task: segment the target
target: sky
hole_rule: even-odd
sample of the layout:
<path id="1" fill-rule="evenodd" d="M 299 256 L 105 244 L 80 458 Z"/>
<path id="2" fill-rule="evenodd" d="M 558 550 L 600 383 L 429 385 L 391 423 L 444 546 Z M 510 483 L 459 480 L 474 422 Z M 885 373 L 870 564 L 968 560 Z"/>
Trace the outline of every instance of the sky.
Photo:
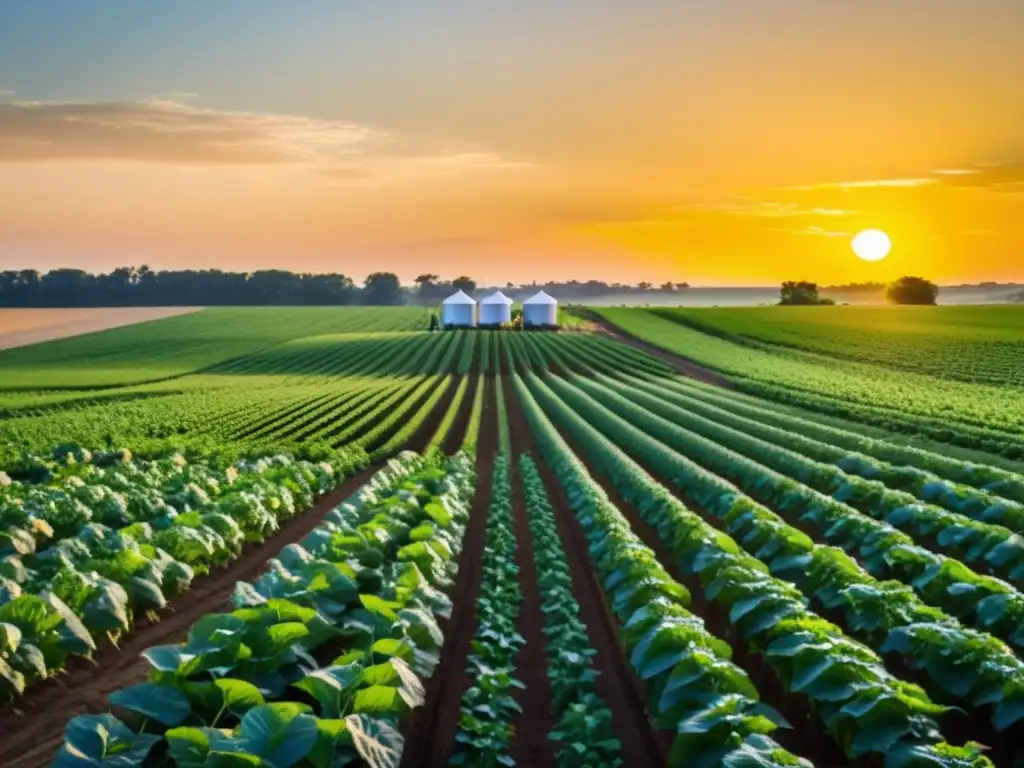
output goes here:
<path id="1" fill-rule="evenodd" d="M 1024 280 L 1024 3 L 1019 0 L 574 0 L 289 0 L 13 0 L 0 3 L 0 269 L 74 267 L 100 271 L 127 264 L 160 268 L 288 269 L 364 276 L 377 269 L 397 272 L 405 281 L 424 271 L 494 283 L 576 279 L 764 286 L 793 278 L 832 284 L 922 275 L 941 283 Z M 890 257 L 873 264 L 855 258 L 849 240 L 863 228 L 882 228 L 894 241 Z"/>

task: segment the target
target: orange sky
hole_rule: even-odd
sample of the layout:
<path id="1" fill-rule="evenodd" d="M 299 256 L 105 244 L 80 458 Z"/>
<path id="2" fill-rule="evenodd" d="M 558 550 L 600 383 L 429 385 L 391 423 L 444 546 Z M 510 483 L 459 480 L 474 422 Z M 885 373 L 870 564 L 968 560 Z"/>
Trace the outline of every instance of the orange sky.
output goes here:
<path id="1" fill-rule="evenodd" d="M 1024 280 L 1024 59 L 1024 4 L 1017 0 L 873 0 L 837 4 L 795 0 L 612 3 L 608 0 L 516 3 L 399 2 L 363 9 L 312 0 L 292 4 L 153 0 L 152 4 L 50 2 L 0 7 L 0 96 L 0 268 L 72 266 L 94 269 L 145 262 L 154 267 L 288 268 L 353 274 L 388 268 L 408 279 L 423 270 L 496 282 L 568 278 L 717 284 L 766 284 L 800 277 L 824 283 L 888 279 L 914 272 L 944 283 Z M 883 228 L 895 241 L 891 257 L 875 265 L 858 261 L 848 246 L 851 235 L 865 227 Z"/>

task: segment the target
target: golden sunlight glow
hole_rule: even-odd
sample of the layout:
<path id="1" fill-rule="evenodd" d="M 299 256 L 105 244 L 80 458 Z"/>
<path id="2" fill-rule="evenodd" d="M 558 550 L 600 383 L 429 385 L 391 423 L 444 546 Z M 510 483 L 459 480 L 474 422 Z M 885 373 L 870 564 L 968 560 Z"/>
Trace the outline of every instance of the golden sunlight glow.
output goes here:
<path id="1" fill-rule="evenodd" d="M 890 238 L 883 231 L 876 229 L 868 229 L 860 232 L 854 237 L 851 244 L 854 252 L 860 259 L 870 262 L 875 262 L 883 259 L 889 254 L 892 244 Z"/>

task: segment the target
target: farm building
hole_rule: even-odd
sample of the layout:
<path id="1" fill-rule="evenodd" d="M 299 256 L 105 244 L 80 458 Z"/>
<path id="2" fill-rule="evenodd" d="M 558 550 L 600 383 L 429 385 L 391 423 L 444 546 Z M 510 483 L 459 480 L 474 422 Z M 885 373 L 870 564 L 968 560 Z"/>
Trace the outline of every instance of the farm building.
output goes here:
<path id="1" fill-rule="evenodd" d="M 523 326 L 528 327 L 548 327 L 557 325 L 557 300 L 542 290 L 523 302 Z"/>
<path id="2" fill-rule="evenodd" d="M 479 323 L 483 326 L 495 326 L 505 323 L 511 322 L 511 309 L 512 301 L 499 290 L 481 300 Z"/>
<path id="3" fill-rule="evenodd" d="M 444 300 L 442 310 L 442 323 L 444 327 L 471 327 L 475 325 L 476 301 L 461 290 Z"/>

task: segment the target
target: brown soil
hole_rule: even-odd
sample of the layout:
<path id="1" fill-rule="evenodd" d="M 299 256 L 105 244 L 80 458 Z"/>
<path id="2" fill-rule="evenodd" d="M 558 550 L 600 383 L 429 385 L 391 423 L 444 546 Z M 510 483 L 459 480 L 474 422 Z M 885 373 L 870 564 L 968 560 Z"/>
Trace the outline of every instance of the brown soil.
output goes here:
<path id="1" fill-rule="evenodd" d="M 513 522 L 516 544 L 516 561 L 523 598 L 517 622 L 517 632 L 527 641 L 516 656 L 516 677 L 524 683 L 525 689 L 516 691 L 516 699 L 522 710 L 513 723 L 515 734 L 511 755 L 517 765 L 551 768 L 555 766 L 554 743 L 548 738 L 556 723 L 551 706 L 553 695 L 547 671 L 546 641 L 539 583 L 534 557 L 533 541 L 523 497 L 517 462 L 518 455 L 529 450 L 523 443 L 528 430 L 510 378 L 505 378 L 502 383 L 512 442 L 512 451 L 509 457 L 512 488 Z"/>
<path id="2" fill-rule="evenodd" d="M 81 658 L 72 659 L 65 674 L 34 686 L 19 703 L 19 709 L 0 712 L 0 764 L 6 768 L 26 768 L 49 765 L 63 740 L 65 724 L 75 715 L 107 712 L 107 696 L 114 691 L 147 680 L 150 665 L 140 656 L 141 652 L 155 645 L 183 642 L 191 625 L 205 614 L 227 609 L 236 582 L 250 580 L 262 572 L 267 561 L 286 545 L 300 540 L 316 527 L 327 513 L 351 495 L 374 474 L 378 467 L 370 466 L 349 478 L 305 512 L 288 521 L 276 535 L 259 545 L 248 547 L 239 559 L 227 567 L 195 580 L 190 590 L 170 604 L 159 621 L 139 620 L 121 648 L 107 645 L 96 652 L 93 663 Z"/>
<path id="3" fill-rule="evenodd" d="M 481 566 L 486 536 L 486 522 L 491 493 L 493 466 L 497 444 L 497 429 L 494 378 L 486 377 L 482 420 L 477 449 L 476 486 L 469 521 L 465 535 L 454 590 L 451 595 L 453 610 L 451 617 L 442 623 L 445 640 L 439 665 L 427 682 L 425 703 L 402 725 L 406 740 L 401 767 L 406 768 L 445 768 L 452 753 L 459 724 L 461 697 L 472 683 L 465 664 L 476 627 L 475 607 L 482 576 Z"/>
<path id="4" fill-rule="evenodd" d="M 202 307 L 121 307 L 117 308 L 54 308 L 0 309 L 0 349 L 8 349 L 120 327 L 199 311 Z"/>
<path id="5" fill-rule="evenodd" d="M 734 388 L 733 383 L 721 373 L 686 358 L 670 352 L 626 332 L 595 313 L 588 313 L 587 319 L 591 321 L 600 332 L 620 342 L 628 345 L 664 361 L 681 373 L 695 379 L 721 388 L 730 389 Z"/>
<path id="6" fill-rule="evenodd" d="M 508 408 L 514 456 L 523 453 L 532 455 L 538 466 L 567 556 L 573 584 L 573 593 L 580 606 L 580 617 L 587 629 L 591 647 L 596 651 L 593 662 L 600 675 L 595 683 L 597 692 L 611 710 L 614 731 L 621 743 L 626 764 L 632 768 L 650 768 L 666 765 L 672 735 L 655 729 L 648 716 L 645 692 L 623 656 L 618 642 L 615 619 L 605 599 L 596 573 L 590 563 L 586 539 L 573 513 L 564 491 L 551 470 L 542 460 L 511 380 L 507 380 L 502 387 L 509 393 Z M 543 710 L 550 709 L 550 702 L 543 702 Z"/>

